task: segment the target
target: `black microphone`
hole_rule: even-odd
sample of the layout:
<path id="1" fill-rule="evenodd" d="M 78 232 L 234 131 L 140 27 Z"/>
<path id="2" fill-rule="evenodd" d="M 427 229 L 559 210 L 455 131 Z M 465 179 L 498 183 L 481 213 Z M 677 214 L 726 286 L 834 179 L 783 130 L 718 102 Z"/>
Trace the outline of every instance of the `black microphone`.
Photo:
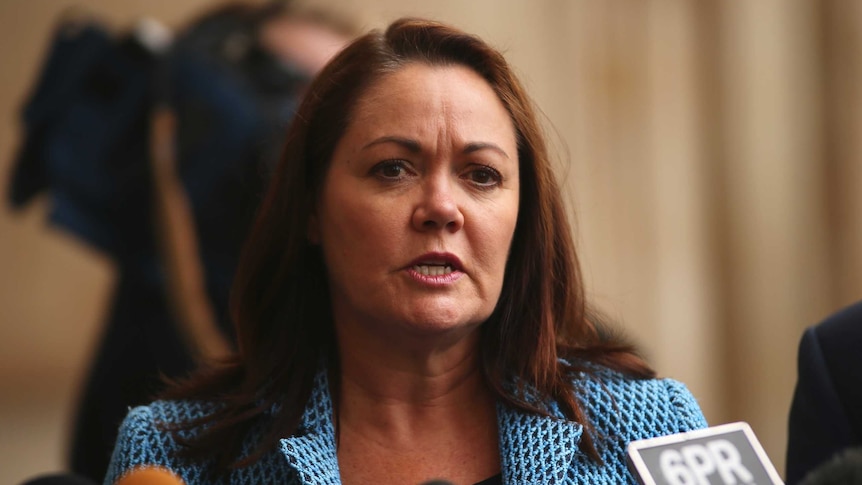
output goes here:
<path id="1" fill-rule="evenodd" d="M 636 441 L 629 444 L 627 461 L 630 469 L 641 485 L 708 485 L 713 484 L 768 485 L 783 485 L 783 482 L 748 424 L 743 422 L 738 422 L 682 433 Z"/>
<path id="2" fill-rule="evenodd" d="M 799 485 L 862 485 L 862 448 L 849 448 L 838 453 L 834 457 L 822 464 L 816 467 L 806 475 Z"/>

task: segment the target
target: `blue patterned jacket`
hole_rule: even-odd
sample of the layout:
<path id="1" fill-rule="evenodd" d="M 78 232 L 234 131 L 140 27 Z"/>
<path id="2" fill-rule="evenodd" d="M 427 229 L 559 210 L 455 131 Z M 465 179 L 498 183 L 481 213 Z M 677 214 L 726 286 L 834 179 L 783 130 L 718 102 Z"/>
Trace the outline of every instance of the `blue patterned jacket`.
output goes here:
<path id="1" fill-rule="evenodd" d="M 613 484 L 636 483 L 627 468 L 625 454 L 627 444 L 634 440 L 686 431 L 706 427 L 707 423 L 695 399 L 682 383 L 668 379 L 633 380 L 611 371 L 603 370 L 592 376 L 583 375 L 575 381 L 579 396 L 595 429 L 596 446 L 604 464 L 600 465 L 579 450 L 579 443 L 584 429 L 581 424 L 564 419 L 556 406 L 551 404 L 553 417 L 541 416 L 498 404 L 497 411 L 503 481 L 507 484 Z M 281 439 L 279 448 L 269 453 L 253 465 L 232 471 L 224 483 L 241 485 L 278 484 L 329 485 L 340 484 L 330 395 L 325 372 L 321 372 L 317 378 L 298 431 L 292 436 Z M 122 424 L 105 484 L 111 484 L 131 468 L 152 465 L 171 469 L 189 485 L 213 483 L 205 477 L 206 464 L 184 462 L 175 457 L 178 446 L 171 435 L 161 430 L 156 423 L 176 423 L 202 416 L 213 409 L 212 403 L 185 401 L 157 401 L 149 405 L 132 409 Z M 263 430 L 250 431 L 244 447 L 245 453 L 250 452 Z"/>

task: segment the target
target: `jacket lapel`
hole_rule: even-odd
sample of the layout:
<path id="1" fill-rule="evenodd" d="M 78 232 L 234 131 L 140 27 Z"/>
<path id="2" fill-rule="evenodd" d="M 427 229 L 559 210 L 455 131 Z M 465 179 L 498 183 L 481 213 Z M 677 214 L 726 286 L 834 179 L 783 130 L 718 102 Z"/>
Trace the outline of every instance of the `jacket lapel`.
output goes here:
<path id="1" fill-rule="evenodd" d="M 322 370 L 316 376 L 312 393 L 301 420 L 300 431 L 295 435 L 280 440 L 280 447 L 289 464 L 296 472 L 301 484 L 306 485 L 341 485 L 335 443 L 334 426 L 332 420 L 332 404 L 328 386 L 326 371 Z"/>
<path id="2" fill-rule="evenodd" d="M 295 470 L 300 483 L 304 485 L 341 485 L 336 452 L 334 446 L 334 438 L 314 433 L 310 433 L 305 435 L 286 438 L 281 439 L 281 451 L 287 458 L 289 465 Z"/>
<path id="3" fill-rule="evenodd" d="M 525 412 L 500 403 L 497 407 L 503 481 L 507 484 L 538 483 L 545 484 L 554 484 L 565 483 L 567 473 L 575 457 L 583 430 L 582 425 L 565 419 L 563 417 L 543 416 Z"/>

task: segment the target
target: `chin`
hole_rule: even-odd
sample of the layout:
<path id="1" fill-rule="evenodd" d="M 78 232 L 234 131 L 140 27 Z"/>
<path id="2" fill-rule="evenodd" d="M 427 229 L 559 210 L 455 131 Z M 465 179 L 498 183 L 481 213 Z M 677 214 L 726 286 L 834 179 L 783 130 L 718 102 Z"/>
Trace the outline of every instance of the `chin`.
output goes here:
<path id="1" fill-rule="evenodd" d="M 487 319 L 490 314 L 486 315 L 465 314 L 462 309 L 456 308 L 449 311 L 443 309 L 439 309 L 432 311 L 424 311 L 412 314 L 407 320 L 407 325 L 411 328 L 429 335 L 439 335 L 460 330 L 469 332 L 477 328 Z"/>

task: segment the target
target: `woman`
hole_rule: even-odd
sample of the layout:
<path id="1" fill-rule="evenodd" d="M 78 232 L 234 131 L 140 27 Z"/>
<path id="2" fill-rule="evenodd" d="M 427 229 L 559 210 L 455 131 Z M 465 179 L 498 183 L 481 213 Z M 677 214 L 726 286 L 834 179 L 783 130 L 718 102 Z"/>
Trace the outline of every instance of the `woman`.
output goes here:
<path id="1" fill-rule="evenodd" d="M 620 483 L 633 480 L 625 467 L 625 446 L 632 440 L 704 427 L 706 423 L 692 395 L 679 382 L 652 379 L 653 373 L 628 346 L 609 340 L 587 313 L 570 230 L 533 107 L 501 55 L 478 39 L 441 24 L 405 19 L 360 38 L 339 54 L 312 84 L 287 135 L 283 157 L 244 253 L 235 288 L 234 313 L 239 349 L 233 360 L 173 390 L 166 400 L 133 410 L 123 425 L 106 483 L 155 467 L 165 468 L 188 483 L 415 483 L 440 478 L 456 483 Z"/>

